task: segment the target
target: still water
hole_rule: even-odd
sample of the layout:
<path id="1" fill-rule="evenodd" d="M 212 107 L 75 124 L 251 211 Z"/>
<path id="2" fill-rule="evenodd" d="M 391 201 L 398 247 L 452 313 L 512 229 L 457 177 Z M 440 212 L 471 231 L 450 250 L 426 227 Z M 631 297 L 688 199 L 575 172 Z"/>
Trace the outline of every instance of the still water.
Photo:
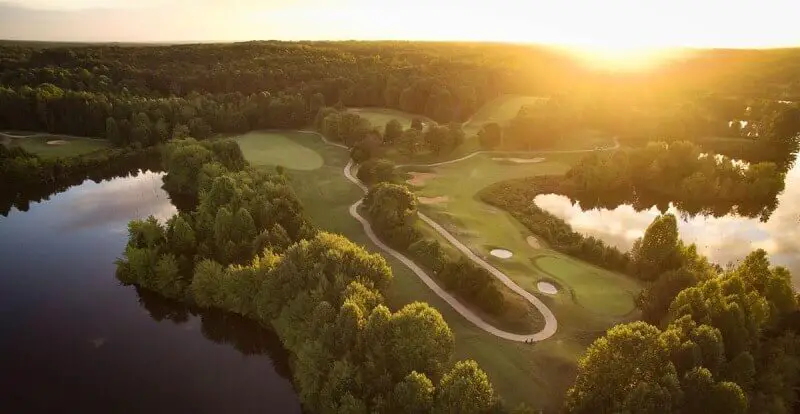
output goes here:
<path id="1" fill-rule="evenodd" d="M 189 412 L 202 413 L 300 412 L 299 402 L 288 379 L 285 354 L 273 334 L 235 315 L 199 311 L 165 300 L 161 296 L 121 285 L 115 278 L 113 261 L 120 255 L 127 241 L 127 221 L 152 214 L 163 221 L 176 212 L 162 188 L 161 174 L 146 172 L 134 177 L 117 178 L 99 183 L 89 181 L 33 205 L 24 213 L 13 208 L 7 217 L 0 217 L 0 412 L 163 413 Z"/>
<path id="2" fill-rule="evenodd" d="M 677 216 L 680 237 L 687 243 L 695 243 L 699 251 L 722 266 L 739 261 L 753 250 L 760 248 L 768 252 L 773 264 L 785 266 L 792 271 L 795 286 L 800 288 L 800 167 L 797 163 L 787 174 L 784 192 L 778 196 L 778 206 L 766 222 L 733 214 L 717 217 L 699 215 L 691 217 L 670 206 L 669 211 Z M 646 228 L 660 212 L 656 207 L 637 212 L 631 205 L 622 205 L 612 209 L 602 209 L 582 210 L 579 203 L 574 204 L 565 196 L 549 194 L 537 196 L 534 200 L 537 206 L 563 219 L 579 233 L 596 237 L 625 251 L 629 250 L 635 240 L 643 235 Z"/>

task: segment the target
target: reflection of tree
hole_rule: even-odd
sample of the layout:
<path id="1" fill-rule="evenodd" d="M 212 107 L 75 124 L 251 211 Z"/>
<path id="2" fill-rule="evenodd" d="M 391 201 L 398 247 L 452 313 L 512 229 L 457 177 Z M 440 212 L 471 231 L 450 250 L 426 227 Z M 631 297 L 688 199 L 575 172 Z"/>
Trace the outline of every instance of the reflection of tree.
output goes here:
<path id="1" fill-rule="evenodd" d="M 140 305 L 147 310 L 150 317 L 154 320 L 160 322 L 166 320 L 179 324 L 187 322 L 190 316 L 199 317 L 201 322 L 201 332 L 205 338 L 216 343 L 230 345 L 244 355 L 268 355 L 277 373 L 285 378 L 290 378 L 288 355 L 274 332 L 261 326 L 256 322 L 236 314 L 212 309 L 205 309 L 187 305 L 181 302 L 169 299 L 155 292 L 134 285 Z"/>
<path id="2" fill-rule="evenodd" d="M 31 174 L 32 178 L 26 181 L 10 181 L 4 177 L 0 177 L 0 215 L 7 216 L 13 206 L 23 212 L 28 210 L 31 202 L 38 202 L 49 199 L 52 195 L 66 191 L 71 187 L 82 184 L 85 180 L 89 179 L 98 184 L 104 181 L 120 177 L 137 176 L 141 170 L 160 171 L 160 157 L 152 151 L 144 151 L 140 153 L 122 153 L 117 156 L 108 156 L 91 164 L 87 160 L 85 165 L 78 167 L 61 167 L 59 174 L 53 174 L 52 179 L 38 179 L 36 175 Z M 79 163 L 68 159 L 65 163 L 70 162 Z"/>

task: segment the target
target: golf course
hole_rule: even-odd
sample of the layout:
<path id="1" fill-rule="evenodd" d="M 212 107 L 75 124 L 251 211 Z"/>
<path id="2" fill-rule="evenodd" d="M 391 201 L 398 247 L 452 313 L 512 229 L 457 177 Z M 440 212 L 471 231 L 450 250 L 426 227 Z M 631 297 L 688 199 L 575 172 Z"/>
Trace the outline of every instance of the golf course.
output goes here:
<path id="1" fill-rule="evenodd" d="M 576 142 L 572 149 L 567 143 L 550 153 L 535 154 L 470 152 L 457 149 L 449 160 L 421 166 L 403 166 L 402 171 L 419 200 L 420 217 L 426 224 L 425 236 L 439 240 L 451 255 L 463 255 L 489 271 L 503 287 L 503 295 L 524 318 L 520 323 L 512 324 L 491 318 L 471 308 L 446 292 L 416 264 L 377 240 L 357 208 L 365 190 L 351 172 L 349 150 L 339 144 L 328 143 L 319 133 L 308 131 L 260 131 L 236 137 L 247 160 L 265 168 L 283 167 L 293 188 L 313 221 L 323 230 L 343 234 L 373 252 L 382 253 L 392 267 L 394 279 L 386 299 L 394 310 L 414 301 L 426 301 L 439 310 L 455 333 L 457 358 L 473 358 L 485 369 L 498 390 L 511 403 L 525 402 L 537 408 L 554 409 L 558 403 L 554 396 L 561 395 L 573 380 L 577 359 L 593 339 L 615 324 L 634 317 L 634 297 L 641 287 L 633 280 L 563 255 L 544 246 L 510 215 L 482 203 L 474 195 L 484 187 L 502 180 L 540 174 L 562 174 L 590 148 L 585 142 Z M 508 258 L 496 257 L 495 251 L 511 252 Z M 484 119 L 495 119 L 502 115 L 483 114 Z M 469 136 L 463 146 L 473 145 Z M 467 177 L 470 185 L 462 185 Z M 494 103 L 497 108 L 508 107 Z"/>
<path id="2" fill-rule="evenodd" d="M 70 157 L 80 155 L 107 148 L 110 146 L 107 140 L 42 133 L 37 133 L 13 131 L 7 131 L 5 132 L 0 132 L 0 144 L 10 146 L 18 146 L 29 152 L 44 158 Z"/>

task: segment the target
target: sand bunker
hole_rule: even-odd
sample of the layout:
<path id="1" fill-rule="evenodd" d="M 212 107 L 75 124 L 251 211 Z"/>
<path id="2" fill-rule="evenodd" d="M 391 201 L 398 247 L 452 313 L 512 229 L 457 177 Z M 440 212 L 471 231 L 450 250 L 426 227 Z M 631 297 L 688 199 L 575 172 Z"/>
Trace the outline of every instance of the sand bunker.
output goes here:
<path id="1" fill-rule="evenodd" d="M 490 251 L 490 255 L 497 257 L 497 258 L 506 259 L 513 257 L 513 253 L 507 250 L 503 249 L 494 249 Z"/>
<path id="2" fill-rule="evenodd" d="M 438 196 L 436 197 L 418 197 L 418 201 L 422 204 L 427 205 L 432 205 L 445 203 L 449 200 L 448 196 Z"/>
<path id="3" fill-rule="evenodd" d="M 497 161 L 509 161 L 515 163 L 523 164 L 534 163 L 538 163 L 543 161 L 546 159 L 541 157 L 537 158 L 528 158 L 530 159 L 522 158 L 508 158 L 494 157 L 496 158 L 492 158 L 492 160 Z"/>
<path id="4" fill-rule="evenodd" d="M 47 141 L 47 145 L 53 145 L 55 146 L 68 144 L 68 141 L 64 140 L 49 140 L 51 141 Z"/>
<path id="5" fill-rule="evenodd" d="M 406 181 L 409 184 L 415 186 L 424 186 L 428 179 L 432 179 L 438 175 L 434 173 L 412 172 L 407 173 L 412 177 Z"/>
<path id="6" fill-rule="evenodd" d="M 540 249 L 542 248 L 540 243 L 536 237 L 532 236 L 527 236 L 526 240 L 529 246 L 535 249 Z"/>
<path id="7" fill-rule="evenodd" d="M 547 282 L 542 281 L 537 283 L 537 287 L 540 291 L 540 292 L 551 295 L 558 293 L 558 289 L 552 284 Z"/>

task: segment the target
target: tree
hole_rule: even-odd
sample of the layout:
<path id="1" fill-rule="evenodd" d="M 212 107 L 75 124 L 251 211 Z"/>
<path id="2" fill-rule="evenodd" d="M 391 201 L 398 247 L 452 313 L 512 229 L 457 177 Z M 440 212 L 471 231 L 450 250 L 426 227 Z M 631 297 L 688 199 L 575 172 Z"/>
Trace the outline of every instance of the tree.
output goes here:
<path id="1" fill-rule="evenodd" d="M 432 383 L 428 377 L 413 370 L 400 382 L 395 387 L 393 395 L 394 403 L 394 407 L 397 412 L 413 414 L 426 414 L 431 412 L 433 403 L 434 388 Z"/>
<path id="2" fill-rule="evenodd" d="M 412 128 L 404 131 L 402 135 L 395 141 L 398 149 L 401 153 L 407 156 L 412 156 L 421 151 L 423 143 L 422 134 L 419 130 Z"/>
<path id="3" fill-rule="evenodd" d="M 661 412 L 672 412 L 679 405 L 680 389 L 675 368 L 666 350 L 662 348 L 659 340 L 661 333 L 656 327 L 642 322 L 635 322 L 630 324 L 618 325 L 609 330 L 605 336 L 598 339 L 592 344 L 579 362 L 577 379 L 573 387 L 568 390 L 565 407 L 568 413 L 626 412 L 638 412 L 637 407 L 660 405 Z"/>
<path id="4" fill-rule="evenodd" d="M 450 153 L 455 147 L 455 136 L 450 132 L 449 128 L 440 126 L 430 126 L 425 132 L 423 136 L 427 146 L 434 154 L 438 155 L 442 153 Z"/>
<path id="5" fill-rule="evenodd" d="M 222 265 L 212 260 L 206 259 L 197 264 L 191 284 L 191 292 L 196 303 L 202 307 L 221 307 L 224 302 L 224 296 L 223 285 L 225 277 L 225 271 Z"/>
<path id="6" fill-rule="evenodd" d="M 674 269 L 680 266 L 680 262 L 677 225 L 677 220 L 673 214 L 665 214 L 658 217 L 648 226 L 643 237 L 635 243 L 631 253 L 635 267 L 636 275 L 645 280 L 654 280 L 665 271 Z"/>
<path id="7" fill-rule="evenodd" d="M 110 141 L 113 145 L 118 146 L 122 146 L 123 144 L 122 137 L 119 128 L 115 119 L 109 116 L 106 120 L 106 139 Z"/>
<path id="8" fill-rule="evenodd" d="M 357 174 L 357 178 L 365 184 L 369 186 L 384 182 L 393 182 L 395 178 L 395 165 L 392 161 L 385 159 L 374 159 L 364 162 L 359 168 Z"/>
<path id="9" fill-rule="evenodd" d="M 492 122 L 483 125 L 478 133 L 478 137 L 481 147 L 485 149 L 493 149 L 497 147 L 501 144 L 502 140 L 502 130 L 501 126 L 497 123 Z"/>
<path id="10" fill-rule="evenodd" d="M 410 127 L 410 129 L 422 132 L 424 124 L 420 118 L 413 118 Z"/>
<path id="11" fill-rule="evenodd" d="M 390 145 L 394 144 L 397 139 L 402 135 L 403 131 L 403 127 L 397 119 L 392 119 L 386 123 L 383 136 L 383 141 L 384 145 Z"/>
<path id="12" fill-rule="evenodd" d="M 452 413 L 477 414 L 488 412 L 495 402 L 494 391 L 485 373 L 480 369 L 474 360 L 458 361 L 451 370 L 443 376 L 436 391 L 434 413 L 448 414 Z"/>
<path id="13" fill-rule="evenodd" d="M 427 303 L 415 302 L 405 306 L 392 316 L 391 322 L 392 330 L 391 346 L 390 351 L 391 355 L 402 355 L 402 357 L 392 362 L 391 370 L 402 378 L 405 374 L 414 371 L 424 374 L 430 378 L 439 378 L 452 355 L 454 347 L 454 340 L 452 332 L 438 311 L 431 307 Z"/>

